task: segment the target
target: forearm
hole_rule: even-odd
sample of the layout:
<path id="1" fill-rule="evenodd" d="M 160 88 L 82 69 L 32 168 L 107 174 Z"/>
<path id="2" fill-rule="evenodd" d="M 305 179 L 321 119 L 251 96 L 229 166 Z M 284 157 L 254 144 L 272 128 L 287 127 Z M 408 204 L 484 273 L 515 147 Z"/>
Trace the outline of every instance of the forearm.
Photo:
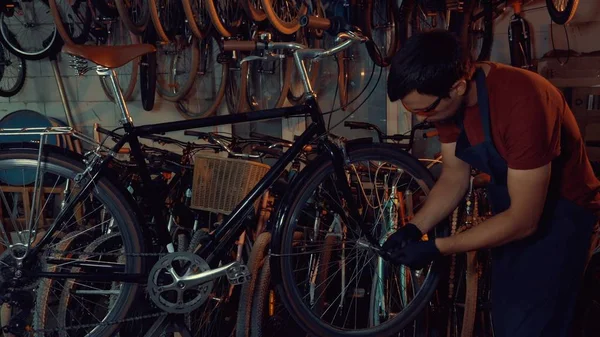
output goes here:
<path id="1" fill-rule="evenodd" d="M 449 237 L 437 238 L 435 242 L 437 247 L 443 255 L 472 251 L 480 249 L 496 247 L 527 237 L 535 231 L 535 226 L 529 226 L 516 220 L 514 216 L 509 212 L 503 212 L 486 220 L 478 225 L 470 229 L 458 234 Z"/>
<path id="2" fill-rule="evenodd" d="M 453 211 L 464 196 L 469 185 L 469 170 L 465 172 L 455 172 L 449 171 L 443 172 L 439 179 L 430 192 L 425 202 L 420 210 L 415 215 L 411 221 L 424 233 L 428 232 L 445 218 Z"/>

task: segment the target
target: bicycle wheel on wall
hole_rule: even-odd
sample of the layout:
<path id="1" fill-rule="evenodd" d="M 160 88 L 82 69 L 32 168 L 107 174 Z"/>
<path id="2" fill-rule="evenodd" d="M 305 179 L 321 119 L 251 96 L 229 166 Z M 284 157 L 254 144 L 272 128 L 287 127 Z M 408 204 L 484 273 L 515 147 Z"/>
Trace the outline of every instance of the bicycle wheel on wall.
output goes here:
<path id="1" fill-rule="evenodd" d="M 149 111 L 153 110 L 156 93 L 157 71 L 157 59 L 156 52 L 141 56 L 139 73 L 140 77 L 140 91 L 143 109 Z M 147 43 L 154 44 L 156 41 L 156 33 L 153 26 L 149 25 L 147 30 L 144 33 L 142 40 L 143 43 Z"/>
<path id="2" fill-rule="evenodd" d="M 547 8 L 550 16 L 553 22 L 563 25 L 569 23 L 573 18 L 576 12 L 580 0 L 546 0 Z"/>
<path id="3" fill-rule="evenodd" d="M 227 80 L 229 73 L 229 63 L 219 59 L 220 51 L 220 43 L 216 37 L 210 36 L 200 42 L 200 60 L 198 69 L 194 76 L 196 77 L 188 94 L 177 102 L 176 107 L 179 112 L 185 119 L 205 117 L 212 115 L 216 113 L 225 95 Z"/>
<path id="4" fill-rule="evenodd" d="M 243 9 L 239 2 L 244 0 L 206 0 L 207 7 L 210 18 L 213 25 L 221 36 L 226 37 L 230 37 L 236 34 L 240 25 L 242 24 L 243 14 Z"/>
<path id="5" fill-rule="evenodd" d="M 176 102 L 187 94 L 190 90 L 195 81 L 199 65 L 200 52 L 198 48 L 198 41 L 192 37 L 190 43 L 171 43 L 159 45 L 157 52 L 157 93 L 166 100 Z"/>
<path id="6" fill-rule="evenodd" d="M 369 249 L 363 249 L 360 243 L 366 238 L 354 224 L 359 221 L 372 226 L 372 232 L 380 242 L 384 242 L 388 234 L 406 220 L 407 210 L 419 210 L 434 182 L 430 172 L 409 154 L 385 144 L 369 144 L 347 149 L 348 163 L 344 165 L 348 181 L 356 193 L 354 200 L 361 212 L 362 219 L 347 219 L 346 203 L 335 188 L 335 177 L 333 163 L 328 160 L 316 160 L 304 170 L 291 189 L 296 192 L 283 200 L 289 207 L 282 221 L 281 242 L 271 248 L 271 264 L 278 263 L 281 274 L 281 282 L 278 291 L 288 309 L 298 323 L 309 333 L 320 336 L 378 336 L 394 334 L 409 326 L 428 303 L 436 287 L 439 276 L 439 263 L 435 262 L 420 270 L 410 270 L 403 266 L 391 265 Z M 429 238 L 448 235 L 448 224 L 439 226 L 428 234 Z M 373 312 L 371 306 L 385 303 L 385 310 L 379 310 L 377 320 L 371 319 L 365 313 Z M 326 253 L 325 248 L 329 249 L 330 261 L 326 267 L 315 263 Z M 401 274 L 400 268 L 410 271 L 410 283 L 394 277 Z M 382 288 L 374 294 L 370 290 L 375 281 L 381 281 Z M 331 235 L 338 239 L 327 248 L 324 244 Z M 317 284 L 318 274 L 327 272 L 327 277 Z M 297 233 L 302 233 L 303 242 L 297 242 Z M 381 273 L 378 265 L 384 266 L 389 272 Z M 380 186 L 384 190 L 376 191 Z"/>
<path id="7" fill-rule="evenodd" d="M 266 15 L 273 27 L 283 34 L 290 35 L 295 33 L 300 27 L 299 18 L 307 13 L 307 7 L 304 1 L 296 0 L 262 0 L 262 6 Z"/>
<path id="8" fill-rule="evenodd" d="M 10 52 L 0 44 L 0 96 L 5 97 L 11 97 L 17 94 L 22 88 L 25 82 L 26 74 L 26 61 L 22 58 Z"/>
<path id="9" fill-rule="evenodd" d="M 137 83 L 140 62 L 140 58 L 136 58 L 122 67 L 115 69 L 120 87 L 125 101 L 131 100 Z M 115 46 L 136 44 L 140 43 L 140 38 L 129 31 L 122 20 L 117 20 L 110 23 L 107 45 Z M 114 101 L 113 89 L 109 79 L 106 77 L 100 77 L 101 85 L 106 96 L 112 101 Z"/>
<path id="10" fill-rule="evenodd" d="M 372 43 L 367 43 L 366 46 L 372 60 L 380 67 L 387 67 L 390 63 L 391 59 L 407 38 L 406 24 L 404 21 L 405 17 L 401 15 L 396 2 L 387 0 L 379 0 L 377 1 L 366 1 L 366 7 L 364 15 L 364 22 L 363 27 L 366 35 L 371 39 Z M 410 0 L 403 0 L 401 6 L 407 7 L 405 2 Z"/>
<path id="11" fill-rule="evenodd" d="M 81 0 L 74 1 L 60 0 L 49 0 L 50 7 L 58 32 L 63 40 L 69 43 L 82 44 L 87 41 L 92 21 L 92 13 L 87 1 Z"/>
<path id="12" fill-rule="evenodd" d="M 211 25 L 211 21 L 209 13 L 207 7 L 206 1 L 202 0 L 182 0 L 183 7 L 189 26 L 193 33 L 198 39 L 202 39 L 208 36 Z"/>
<path id="13" fill-rule="evenodd" d="M 58 52 L 63 42 L 59 35 L 47 0 L 41 0 L 37 1 L 30 1 L 14 2 L 15 6 L 0 13 L 0 40 L 6 48 L 15 54 L 27 60 L 39 60 L 48 56 L 53 53 Z"/>
<path id="14" fill-rule="evenodd" d="M 146 28 L 150 18 L 149 2 L 146 0 L 115 0 L 115 5 L 118 11 L 120 20 L 124 23 L 131 32 L 137 35 L 141 35 Z"/>

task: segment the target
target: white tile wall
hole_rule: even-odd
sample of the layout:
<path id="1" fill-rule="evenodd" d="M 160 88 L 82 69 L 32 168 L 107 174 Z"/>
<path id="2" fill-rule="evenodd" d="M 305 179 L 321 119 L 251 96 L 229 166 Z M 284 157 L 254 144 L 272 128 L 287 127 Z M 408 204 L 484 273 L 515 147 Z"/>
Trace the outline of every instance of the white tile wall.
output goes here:
<path id="1" fill-rule="evenodd" d="M 76 126 L 85 130 L 91 130 L 91 126 L 96 122 L 106 127 L 116 127 L 120 118 L 120 113 L 111 101 L 106 98 L 96 74 L 91 72 L 82 77 L 77 76 L 74 69 L 69 67 L 69 58 L 64 55 L 59 55 L 59 67 Z M 27 79 L 24 87 L 20 93 L 9 99 L 0 97 L 0 118 L 13 111 L 20 109 L 29 109 L 66 120 L 50 61 L 46 60 L 27 62 Z M 600 21 L 600 0 L 580 0 L 578 10 L 574 20 L 567 28 L 571 42 L 571 47 L 576 50 L 587 51 L 600 49 L 600 40 L 590 32 L 594 29 L 589 29 L 588 21 Z M 529 22 L 533 33 L 534 57 L 540 57 L 552 48 L 549 31 L 550 18 L 545 8 L 534 9 L 545 5 L 545 0 L 537 0 L 525 6 L 524 18 Z M 182 119 L 172 103 L 163 100 L 157 95 L 154 111 L 148 112 L 142 109 L 138 89 L 136 89 L 133 102 L 128 105 L 135 123 L 139 125 L 178 120 Z M 506 63 L 510 63 L 507 28 L 512 13 L 510 10 L 496 21 L 492 54 L 492 60 Z M 372 117 L 375 112 L 385 108 L 385 72 L 375 94 L 368 103 L 355 114 L 356 120 L 381 120 L 386 116 Z M 303 121 L 283 121 L 281 125 L 281 134 L 288 136 L 300 133 L 303 126 Z M 556 48 L 566 48 L 564 33 L 561 27 L 554 27 Z M 405 128 L 407 122 L 403 119 L 387 129 L 390 133 Z M 324 107 L 329 108 L 331 104 L 331 95 L 324 94 L 320 97 L 325 99 Z M 169 135 L 180 139 L 191 140 L 180 132 Z M 387 119 L 397 119 L 398 113 L 388 111 Z M 365 69 L 370 72 L 369 62 L 362 62 Z M 231 127 L 225 126 L 218 129 L 222 131 L 230 131 Z M 387 105 L 387 109 L 398 109 L 396 105 Z"/>

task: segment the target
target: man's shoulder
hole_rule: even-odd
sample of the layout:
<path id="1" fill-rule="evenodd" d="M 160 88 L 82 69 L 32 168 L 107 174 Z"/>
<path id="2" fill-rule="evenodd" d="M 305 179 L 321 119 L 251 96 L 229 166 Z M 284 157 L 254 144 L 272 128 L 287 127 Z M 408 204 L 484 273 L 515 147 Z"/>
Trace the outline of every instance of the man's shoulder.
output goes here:
<path id="1" fill-rule="evenodd" d="M 490 62 L 492 68 L 488 75 L 488 84 L 495 87 L 500 87 L 510 91 L 536 91 L 542 89 L 555 89 L 555 87 L 546 79 L 539 74 L 528 70 L 500 63 Z"/>

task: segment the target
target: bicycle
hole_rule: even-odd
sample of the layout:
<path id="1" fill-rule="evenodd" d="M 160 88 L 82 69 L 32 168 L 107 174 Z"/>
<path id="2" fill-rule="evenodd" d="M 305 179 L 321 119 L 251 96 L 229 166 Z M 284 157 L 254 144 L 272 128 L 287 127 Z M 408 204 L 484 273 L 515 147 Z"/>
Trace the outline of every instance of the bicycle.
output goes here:
<path id="1" fill-rule="evenodd" d="M 300 172 L 282 199 L 273 228 L 270 260 L 284 304 L 303 328 L 316 335 L 369 336 L 395 333 L 411 322 L 427 304 L 435 288 L 438 277 L 436 261 L 425 269 L 409 271 L 411 288 L 399 289 L 393 278 L 400 268 L 383 261 L 384 275 L 393 279 L 382 283 L 387 309 L 374 321 L 358 317 L 359 305 L 369 305 L 366 288 L 375 277 L 374 263 L 386 255 L 380 245 L 383 239 L 378 230 L 381 203 L 393 200 L 403 191 L 410 191 L 410 202 L 417 210 L 433 184 L 433 177 L 414 157 L 385 144 L 359 143 L 346 145 L 339 139 L 328 137 L 325 120 L 315 98 L 303 60 L 329 56 L 368 39 L 338 18 L 321 22 L 326 30 L 337 37 L 338 44 L 327 50 L 309 49 L 300 44 L 288 42 L 225 41 L 224 50 L 291 50 L 303 83 L 306 98 L 302 105 L 253 112 L 134 127 L 113 69 L 139 57 L 157 52 L 153 45 L 106 47 L 100 55 L 93 47 L 66 45 L 62 52 L 99 64 L 91 68 L 76 62 L 80 74 L 93 69 L 101 76 L 108 76 L 122 117 L 124 135 L 111 149 L 70 128 L 4 129 L 1 134 L 10 135 L 26 133 L 40 136 L 39 144 L 2 144 L 0 155 L 0 182 L 7 175 L 33 175 L 33 201 L 27 221 L 18 223 L 14 219 L 7 196 L 3 194 L 2 203 L 15 232 L 12 241 L 3 225 L 0 235 L 8 250 L 0 258 L 4 262 L 2 294 L 5 303 L 10 303 L 12 309 L 4 331 L 18 335 L 55 333 L 75 330 L 77 335 L 98 337 L 114 335 L 120 324 L 191 312 L 206 303 L 212 287 L 224 277 L 233 285 L 244 283 L 250 275 L 241 261 L 227 256 L 230 248 L 243 231 L 246 217 L 254 211 L 254 204 L 308 144 L 315 147 L 321 155 Z M 138 137 L 181 130 L 290 116 L 310 116 L 312 122 L 293 144 L 270 168 L 213 232 L 203 236 L 189 252 L 173 252 L 161 201 L 155 199 L 148 168 Z M 142 194 L 151 214 L 143 214 L 115 179 L 108 165 L 127 142 L 138 167 Z M 82 157 L 44 145 L 46 136 L 54 134 L 71 134 L 94 147 Z M 143 312 L 128 318 L 142 285 L 146 285 L 152 306 L 136 307 Z M 32 301 L 30 289 L 38 286 L 39 278 L 49 279 L 43 285 L 45 290 Z M 50 227 L 39 229 L 35 220 L 40 217 L 52 219 Z M 322 263 L 322 242 L 328 242 L 329 264 Z M 447 227 L 439 226 L 428 237 L 447 235 Z M 52 202 L 39 203 L 40 195 L 53 194 Z M 303 262 L 310 267 L 295 271 L 295 264 Z M 62 310 L 59 316 L 52 316 L 57 302 Z M 326 288 L 333 277 L 339 280 L 330 288 Z M 350 313 L 355 319 L 348 324 Z M 397 217 L 399 223 L 408 220 Z M 142 227 L 145 218 L 151 219 Z"/>

